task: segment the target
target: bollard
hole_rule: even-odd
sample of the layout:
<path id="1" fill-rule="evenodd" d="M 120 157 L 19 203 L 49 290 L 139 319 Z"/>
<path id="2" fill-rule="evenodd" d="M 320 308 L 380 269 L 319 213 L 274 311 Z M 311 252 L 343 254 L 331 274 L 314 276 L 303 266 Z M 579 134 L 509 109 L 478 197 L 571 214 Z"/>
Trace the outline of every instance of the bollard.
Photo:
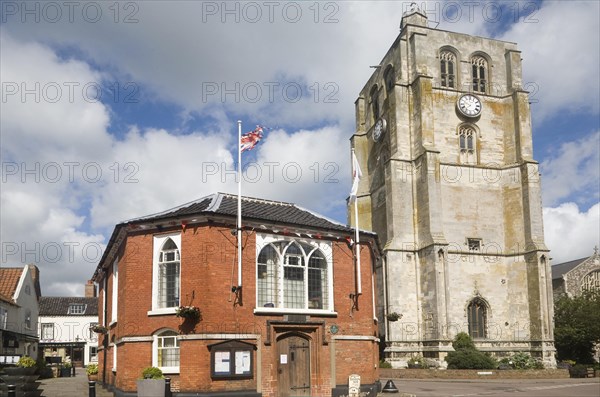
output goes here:
<path id="1" fill-rule="evenodd" d="M 165 379 L 165 397 L 172 397 L 171 386 L 171 378 L 167 377 Z"/>
<path id="2" fill-rule="evenodd" d="M 8 397 L 16 397 L 16 385 L 8 385 Z"/>
<path id="3" fill-rule="evenodd" d="M 96 397 L 96 391 L 95 387 L 96 383 L 95 381 L 88 381 L 89 387 L 89 392 L 88 397 Z"/>

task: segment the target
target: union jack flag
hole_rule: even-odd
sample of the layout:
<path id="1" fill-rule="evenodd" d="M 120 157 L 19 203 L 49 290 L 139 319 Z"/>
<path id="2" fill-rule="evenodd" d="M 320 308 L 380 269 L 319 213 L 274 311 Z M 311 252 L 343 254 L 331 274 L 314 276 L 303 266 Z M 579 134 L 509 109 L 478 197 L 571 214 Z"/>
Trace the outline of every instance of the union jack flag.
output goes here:
<path id="1" fill-rule="evenodd" d="M 252 150 L 258 143 L 262 138 L 263 131 L 263 127 L 257 126 L 254 130 L 245 134 L 241 136 L 240 147 L 240 151 L 243 152 L 247 150 Z"/>

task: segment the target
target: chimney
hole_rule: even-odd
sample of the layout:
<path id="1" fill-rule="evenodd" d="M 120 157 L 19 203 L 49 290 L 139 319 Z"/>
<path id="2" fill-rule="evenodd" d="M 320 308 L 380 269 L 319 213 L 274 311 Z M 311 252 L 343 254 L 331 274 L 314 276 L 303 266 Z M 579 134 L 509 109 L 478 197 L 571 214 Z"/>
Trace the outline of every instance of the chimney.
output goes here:
<path id="1" fill-rule="evenodd" d="M 32 279 L 36 293 L 36 294 L 38 301 L 41 296 L 41 291 L 40 280 L 39 269 L 36 265 L 30 264 L 28 265 L 27 265 L 31 274 Z"/>
<path id="2" fill-rule="evenodd" d="M 86 283 L 85 288 L 85 296 L 86 298 L 91 297 L 96 297 L 96 289 L 93 281 L 92 280 L 88 280 Z"/>

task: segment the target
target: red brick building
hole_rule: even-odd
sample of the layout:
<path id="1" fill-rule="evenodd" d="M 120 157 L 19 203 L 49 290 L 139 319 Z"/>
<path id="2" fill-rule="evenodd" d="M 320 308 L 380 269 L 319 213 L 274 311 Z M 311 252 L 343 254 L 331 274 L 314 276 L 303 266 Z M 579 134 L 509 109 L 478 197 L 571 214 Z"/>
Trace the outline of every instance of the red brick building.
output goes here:
<path id="1" fill-rule="evenodd" d="M 375 271 L 382 267 L 375 234 L 361 231 L 360 251 L 361 261 L 359 278 L 352 245 L 353 230 L 292 204 L 247 198 L 242 203 L 243 223 L 241 285 L 238 281 L 236 230 L 237 196 L 215 194 L 167 211 L 122 223 L 116 226 L 93 278 L 99 285 L 99 323 L 109 328 L 107 334 L 99 336 L 100 379 L 119 396 L 136 396 L 136 382 L 145 367 L 157 366 L 171 379 L 175 396 L 336 396 L 348 394 L 348 376 L 355 373 L 361 376 L 362 391 L 374 396 L 378 386 L 378 338 L 373 283 Z M 180 305 L 200 308 L 201 318 L 182 318 L 176 314 Z"/>

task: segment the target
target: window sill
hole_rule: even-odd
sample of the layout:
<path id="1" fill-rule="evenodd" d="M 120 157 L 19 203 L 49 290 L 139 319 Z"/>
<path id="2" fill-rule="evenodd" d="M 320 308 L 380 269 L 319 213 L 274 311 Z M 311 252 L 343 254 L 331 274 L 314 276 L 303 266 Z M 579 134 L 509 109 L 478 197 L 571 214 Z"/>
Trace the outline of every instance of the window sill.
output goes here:
<path id="1" fill-rule="evenodd" d="M 178 367 L 158 367 L 163 373 L 164 374 L 179 374 L 180 372 L 180 368 Z"/>
<path id="2" fill-rule="evenodd" d="M 147 315 L 150 316 L 171 315 L 172 315 L 176 314 L 177 308 L 178 307 L 173 307 L 171 308 L 164 308 L 154 309 L 147 312 Z"/>
<path id="3" fill-rule="evenodd" d="M 259 308 L 255 308 L 254 311 L 255 314 L 299 314 L 303 315 L 324 316 L 338 316 L 338 313 L 334 311 L 319 309 L 291 309 L 279 308 L 261 307 Z"/>

